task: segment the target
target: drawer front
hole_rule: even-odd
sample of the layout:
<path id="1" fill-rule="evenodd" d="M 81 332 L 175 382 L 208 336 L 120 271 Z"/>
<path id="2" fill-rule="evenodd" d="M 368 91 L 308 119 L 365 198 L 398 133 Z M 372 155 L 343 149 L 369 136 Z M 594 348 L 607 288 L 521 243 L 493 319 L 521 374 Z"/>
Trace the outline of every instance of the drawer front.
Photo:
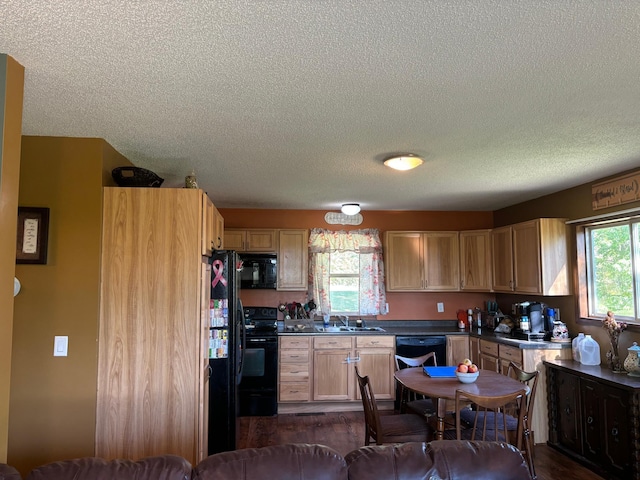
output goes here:
<path id="1" fill-rule="evenodd" d="M 281 402 L 294 401 L 307 401 L 310 399 L 309 390 L 309 382 L 294 382 L 290 383 L 285 383 L 281 384 L 279 389 Z"/>
<path id="2" fill-rule="evenodd" d="M 522 363 L 522 357 L 521 350 L 516 347 L 504 345 L 499 345 L 500 358 L 508 360 L 513 361 L 519 365 L 523 364 Z"/>
<path id="3" fill-rule="evenodd" d="M 379 348 L 393 348 L 395 344 L 395 340 L 393 336 L 380 336 L 372 335 L 370 336 L 360 336 L 356 337 L 356 342 L 357 348 L 364 348 L 368 347 Z"/>
<path id="4" fill-rule="evenodd" d="M 309 364 L 310 354 L 310 350 L 280 350 L 280 362 L 283 364 Z"/>
<path id="5" fill-rule="evenodd" d="M 484 353 L 498 357 L 498 344 L 496 343 L 481 339 L 480 342 L 480 351 Z"/>
<path id="6" fill-rule="evenodd" d="M 346 337 L 330 336 L 328 337 L 322 336 L 320 337 L 316 337 L 313 339 L 314 343 L 314 349 L 352 349 L 352 337 Z"/>
<path id="7" fill-rule="evenodd" d="M 280 336 L 280 349 L 309 349 L 311 344 L 311 336 Z"/>
<path id="8" fill-rule="evenodd" d="M 280 382 L 299 382 L 304 381 L 308 382 L 309 378 L 309 364 L 282 364 L 280 367 Z"/>

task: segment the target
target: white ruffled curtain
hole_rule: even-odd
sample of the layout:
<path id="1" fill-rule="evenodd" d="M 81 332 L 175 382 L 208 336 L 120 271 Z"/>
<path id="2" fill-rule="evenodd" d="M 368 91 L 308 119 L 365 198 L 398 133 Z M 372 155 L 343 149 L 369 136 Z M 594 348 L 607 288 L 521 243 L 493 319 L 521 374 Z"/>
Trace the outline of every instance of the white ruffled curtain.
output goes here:
<path id="1" fill-rule="evenodd" d="M 324 229 L 311 229 L 309 242 L 310 268 L 310 293 L 317 306 L 317 312 L 321 314 L 331 312 L 331 306 L 329 292 L 330 253 L 336 251 L 354 251 L 358 253 L 360 258 L 360 268 L 359 315 L 377 315 L 386 314 L 386 296 L 384 284 L 384 270 L 382 248 L 378 229 L 367 229 L 352 231 L 332 231 Z"/>

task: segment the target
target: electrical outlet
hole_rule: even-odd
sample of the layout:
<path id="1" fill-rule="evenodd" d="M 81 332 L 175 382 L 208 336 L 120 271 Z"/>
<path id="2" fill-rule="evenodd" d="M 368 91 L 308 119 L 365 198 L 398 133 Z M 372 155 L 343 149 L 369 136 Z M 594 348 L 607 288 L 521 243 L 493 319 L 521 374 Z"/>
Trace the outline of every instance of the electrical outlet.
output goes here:
<path id="1" fill-rule="evenodd" d="M 442 302 L 438 302 L 437 305 L 437 310 L 439 313 L 443 313 L 444 311 L 444 303 Z"/>

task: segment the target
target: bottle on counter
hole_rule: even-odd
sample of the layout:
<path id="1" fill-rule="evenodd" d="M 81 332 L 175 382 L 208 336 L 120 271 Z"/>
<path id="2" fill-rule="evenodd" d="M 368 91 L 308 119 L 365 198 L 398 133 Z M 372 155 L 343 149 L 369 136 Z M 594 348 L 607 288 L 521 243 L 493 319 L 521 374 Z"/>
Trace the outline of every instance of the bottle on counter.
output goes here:
<path id="1" fill-rule="evenodd" d="M 468 309 L 467 314 L 467 322 L 471 329 L 471 327 L 473 324 L 473 311 L 472 309 Z"/>
<path id="2" fill-rule="evenodd" d="M 580 356 L 580 360 L 583 365 L 600 365 L 600 348 L 598 343 L 593 339 L 591 335 L 587 334 L 583 340 L 579 344 Z"/>
<path id="3" fill-rule="evenodd" d="M 530 330 L 530 324 L 529 317 L 526 315 L 522 315 L 520 318 L 520 330 L 524 332 L 529 332 Z"/>
<path id="4" fill-rule="evenodd" d="M 585 336 L 584 333 L 580 332 L 572 341 L 572 354 L 574 361 L 580 362 L 580 349 L 579 345 L 582 340 L 584 340 Z"/>

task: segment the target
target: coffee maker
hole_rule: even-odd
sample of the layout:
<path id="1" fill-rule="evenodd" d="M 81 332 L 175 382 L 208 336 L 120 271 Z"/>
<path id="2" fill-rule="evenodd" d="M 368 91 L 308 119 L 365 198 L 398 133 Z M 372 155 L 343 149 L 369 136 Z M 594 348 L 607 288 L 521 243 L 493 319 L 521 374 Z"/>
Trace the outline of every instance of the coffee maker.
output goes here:
<path id="1" fill-rule="evenodd" d="M 550 330 L 546 324 L 544 314 L 543 316 L 544 305 L 538 302 L 530 302 L 517 303 L 512 305 L 512 314 L 514 315 L 515 321 L 517 327 L 516 336 L 532 340 L 540 340 L 545 338 Z M 522 321 L 526 318 L 526 321 Z"/>

